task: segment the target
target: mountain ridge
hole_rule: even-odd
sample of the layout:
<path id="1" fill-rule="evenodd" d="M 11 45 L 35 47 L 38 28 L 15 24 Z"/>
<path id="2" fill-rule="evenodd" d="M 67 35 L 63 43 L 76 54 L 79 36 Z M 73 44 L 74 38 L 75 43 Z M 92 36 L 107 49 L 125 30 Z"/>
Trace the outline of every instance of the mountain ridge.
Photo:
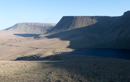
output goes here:
<path id="1" fill-rule="evenodd" d="M 117 17 L 103 16 L 63 16 L 61 19 L 54 28 L 47 32 L 49 34 L 53 34 L 65 31 L 74 29 L 79 28 L 80 28 L 92 25 L 100 21 L 105 22 L 103 21 L 107 21 L 104 23 L 110 22 L 115 18 L 119 18 Z"/>
<path id="2" fill-rule="evenodd" d="M 29 22 L 31 23 L 27 22 L 28 23 L 24 22 L 26 23 L 18 23 L 13 26 L 6 29 L 4 29 L 10 31 L 23 32 L 28 33 L 32 33 L 36 34 L 34 33 L 39 34 L 43 34 L 47 32 L 49 30 L 53 28 L 56 24 L 54 23 L 35 23 L 31 22 L 33 23 Z"/>
<path id="3" fill-rule="evenodd" d="M 130 11 L 126 11 L 122 16 L 111 17 L 105 16 L 84 16 L 86 17 L 78 16 L 70 16 L 70 18 L 68 17 L 63 17 L 55 27 L 49 31 L 48 30 L 48 35 L 49 33 L 51 34 L 46 37 L 50 38 L 60 38 L 61 40 L 70 41 L 70 45 L 67 47 L 70 48 L 74 49 L 81 48 L 104 48 L 121 49 L 130 49 L 130 22 Z M 88 23 L 92 21 L 90 20 L 94 20 L 94 22 L 90 23 Z M 82 27 L 82 23 L 85 23 L 84 27 L 83 25 Z M 77 23 L 79 25 L 76 27 Z M 83 19 L 83 20 L 80 19 L 84 18 Z M 78 17 L 80 18 L 75 18 Z M 66 22 L 64 21 L 68 21 Z M 76 20 L 73 20 L 74 19 Z M 69 21 L 69 24 L 68 22 Z M 69 30 L 70 29 L 72 30 Z"/>

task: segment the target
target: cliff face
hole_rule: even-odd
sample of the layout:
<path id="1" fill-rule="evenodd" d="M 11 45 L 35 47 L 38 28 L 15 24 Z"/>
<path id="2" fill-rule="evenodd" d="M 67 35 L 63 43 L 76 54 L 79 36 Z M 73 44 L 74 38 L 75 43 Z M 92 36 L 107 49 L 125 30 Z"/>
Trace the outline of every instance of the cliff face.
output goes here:
<path id="1" fill-rule="evenodd" d="M 130 11 L 128 11 L 124 13 L 122 17 L 126 18 L 130 17 Z"/>
<path id="2" fill-rule="evenodd" d="M 22 32 L 28 33 L 32 33 L 43 34 L 47 32 L 48 30 L 52 29 L 55 25 L 56 24 L 46 23 L 20 23 L 16 24 L 13 26 L 5 30 L 13 31 Z"/>
<path id="3" fill-rule="evenodd" d="M 93 25 L 97 23 L 98 23 L 98 28 L 99 27 L 101 27 L 107 24 L 112 22 L 113 20 L 114 22 L 114 18 L 105 16 L 64 16 L 58 23 L 55 27 L 48 32 L 49 34 L 53 34 L 61 32 L 70 30 L 84 27 Z M 102 24 L 99 24 L 100 23 L 102 22 Z"/>
<path id="4" fill-rule="evenodd" d="M 109 48 L 113 47 L 119 49 L 117 48 L 121 49 L 119 48 L 124 49 L 130 49 L 130 11 L 125 12 L 117 21 L 116 21 L 110 25 L 108 30 L 107 33 L 106 37 L 103 37 L 103 39 L 101 43 L 103 44 L 103 47 Z"/>
<path id="5" fill-rule="evenodd" d="M 60 21 L 55 27 L 56 28 L 54 28 L 50 31 L 48 32 L 51 33 L 56 33 L 60 32 L 74 29 L 79 28 L 86 26 L 92 25 L 93 24 L 97 22 L 95 18 L 93 18 L 85 16 L 81 17 L 83 16 L 67 16 L 63 17 Z"/>
<path id="6" fill-rule="evenodd" d="M 46 37 L 51 38 L 56 38 L 56 37 L 61 39 L 62 40 L 69 40 L 70 42 L 70 46 L 69 44 L 68 48 L 78 49 L 76 48 L 105 48 L 122 49 L 130 49 L 130 11 L 128 11 L 124 13 L 124 15 L 116 17 L 98 16 L 71 16 L 63 17 L 55 27 L 48 32 L 48 34 L 52 34 Z"/>

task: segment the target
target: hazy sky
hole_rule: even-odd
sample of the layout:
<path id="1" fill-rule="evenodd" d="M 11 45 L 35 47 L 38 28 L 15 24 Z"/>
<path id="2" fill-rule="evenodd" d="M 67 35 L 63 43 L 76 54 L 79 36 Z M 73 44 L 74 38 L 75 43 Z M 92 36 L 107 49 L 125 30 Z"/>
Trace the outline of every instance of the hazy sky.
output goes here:
<path id="1" fill-rule="evenodd" d="M 123 14 L 125 12 L 129 10 L 130 10 L 130 0 L 0 0 L 0 30 L 3 29 L 10 27 L 17 23 L 26 22 L 32 22 L 49 23 L 56 23 L 60 20 L 62 16 L 71 16 L 75 15 L 82 16 L 102 16 L 119 16 Z"/>

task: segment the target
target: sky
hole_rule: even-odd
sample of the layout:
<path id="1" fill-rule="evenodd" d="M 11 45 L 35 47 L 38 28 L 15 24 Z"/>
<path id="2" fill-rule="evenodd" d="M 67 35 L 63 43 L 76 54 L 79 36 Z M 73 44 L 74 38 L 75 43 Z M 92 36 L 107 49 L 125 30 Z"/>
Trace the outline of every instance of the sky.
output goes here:
<path id="1" fill-rule="evenodd" d="M 0 0 L 0 30 L 8 28 L 16 24 L 17 23 L 30 22 L 47 23 L 58 23 L 63 16 L 119 16 L 123 15 L 123 13 L 129 10 L 130 10 L 130 0 Z"/>

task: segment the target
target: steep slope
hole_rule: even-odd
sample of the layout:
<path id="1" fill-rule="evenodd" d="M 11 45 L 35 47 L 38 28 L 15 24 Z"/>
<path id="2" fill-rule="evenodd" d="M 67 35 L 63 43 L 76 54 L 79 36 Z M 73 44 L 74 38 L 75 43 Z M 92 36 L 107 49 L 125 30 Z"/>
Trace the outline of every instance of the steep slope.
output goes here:
<path id="1" fill-rule="evenodd" d="M 64 16 L 55 27 L 48 32 L 48 34 L 53 34 L 61 32 L 70 30 L 80 28 L 89 26 L 96 25 L 97 28 L 100 28 L 106 26 L 106 23 L 108 25 L 109 24 L 113 21 L 114 21 L 116 17 L 102 16 Z"/>
<path id="2" fill-rule="evenodd" d="M 47 33 L 50 34 L 52 34 L 47 36 L 49 38 L 60 38 L 62 40 L 70 41 L 70 46 L 69 44 L 68 48 L 76 49 L 83 48 L 105 48 L 122 49 L 130 49 L 130 15 L 130 11 L 126 12 L 125 12 L 123 16 L 114 17 L 98 16 L 86 16 L 80 17 L 82 16 L 67 17 L 63 17 L 59 23 L 52 29 Z"/>
<path id="3" fill-rule="evenodd" d="M 121 48 L 122 49 L 130 49 L 130 11 L 126 11 L 128 12 L 125 12 L 123 16 L 120 17 L 117 21 L 110 25 L 109 29 L 107 30 L 107 34 L 105 38 L 104 36 L 104 38 L 101 43 L 102 43 L 104 48 L 105 47 L 111 48 L 111 47 L 119 49 Z"/>
<path id="4" fill-rule="evenodd" d="M 9 28 L 8 28 L 4 30 L 15 31 L 19 32 L 32 33 L 43 34 L 47 32 L 47 31 L 51 29 L 56 25 L 53 23 L 19 23 L 17 24 L 16 24 L 13 26 Z"/>

